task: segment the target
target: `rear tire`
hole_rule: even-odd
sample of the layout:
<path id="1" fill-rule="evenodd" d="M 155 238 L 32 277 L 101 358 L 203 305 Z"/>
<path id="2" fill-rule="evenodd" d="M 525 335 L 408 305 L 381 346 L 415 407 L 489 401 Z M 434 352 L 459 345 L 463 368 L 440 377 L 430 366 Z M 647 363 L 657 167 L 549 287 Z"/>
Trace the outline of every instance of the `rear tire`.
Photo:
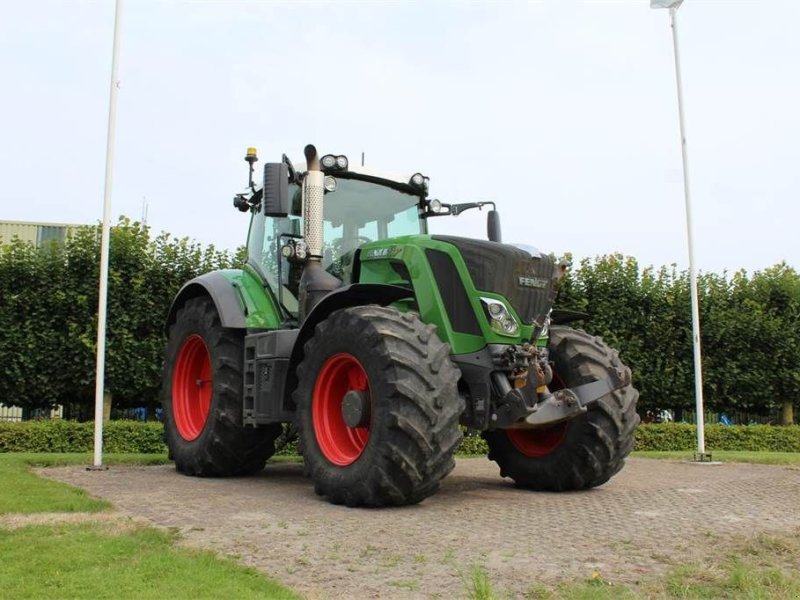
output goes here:
<path id="1" fill-rule="evenodd" d="M 250 474 L 260 471 L 274 451 L 274 441 L 282 431 L 279 423 L 256 429 L 243 427 L 243 358 L 244 336 L 242 331 L 222 327 L 214 302 L 208 296 L 189 299 L 177 313 L 175 322 L 170 329 L 166 350 L 162 396 L 165 426 L 165 439 L 178 471 L 188 475 L 201 476 L 229 476 Z"/>
<path id="2" fill-rule="evenodd" d="M 546 429 L 526 429 L 496 430 L 483 434 L 489 446 L 489 458 L 498 463 L 502 476 L 512 478 L 519 487 L 536 490 L 559 491 L 586 489 L 604 484 L 623 467 L 625 458 L 633 448 L 635 428 L 640 419 L 636 412 L 638 393 L 631 384 L 608 394 L 588 407 L 587 412 L 571 420 Z M 620 360 L 617 352 L 609 347 L 599 338 L 591 336 L 583 331 L 561 326 L 552 326 L 550 334 L 550 357 L 554 364 L 553 389 L 576 386 L 605 378 L 621 370 L 630 378 L 630 370 Z"/>
<path id="3" fill-rule="evenodd" d="M 448 345 L 440 341 L 433 326 L 424 324 L 414 315 L 379 306 L 358 306 L 336 311 L 317 326 L 313 336 L 304 346 L 305 357 L 298 369 L 299 384 L 295 396 L 301 433 L 301 447 L 307 473 L 313 481 L 316 493 L 333 503 L 351 506 L 376 506 L 414 504 L 437 492 L 440 480 L 454 468 L 453 454 L 461 439 L 458 421 L 464 405 L 457 392 L 458 371 L 450 361 Z M 360 420 L 345 421 L 342 408 L 345 398 L 359 407 L 355 412 Z"/>

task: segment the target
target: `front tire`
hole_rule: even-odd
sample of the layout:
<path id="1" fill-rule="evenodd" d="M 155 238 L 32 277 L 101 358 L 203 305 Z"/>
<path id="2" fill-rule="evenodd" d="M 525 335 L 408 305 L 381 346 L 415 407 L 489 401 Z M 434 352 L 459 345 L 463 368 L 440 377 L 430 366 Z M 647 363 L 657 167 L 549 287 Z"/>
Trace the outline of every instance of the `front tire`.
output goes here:
<path id="1" fill-rule="evenodd" d="M 638 391 L 630 384 L 608 394 L 590 405 L 587 412 L 571 420 L 546 428 L 497 430 L 484 433 L 489 449 L 489 458 L 498 463 L 502 476 L 512 478 L 519 487 L 536 490 L 559 491 L 586 489 L 604 484 L 623 467 L 625 458 L 633 448 L 635 428 L 640 419 L 636 412 Z M 553 389 L 572 387 L 606 378 L 609 374 L 623 372 L 630 380 L 630 370 L 620 360 L 617 352 L 609 347 L 599 338 L 591 336 L 583 331 L 561 326 L 552 326 L 550 334 L 550 357 L 554 364 Z"/>
<path id="2" fill-rule="evenodd" d="M 214 302 L 208 296 L 189 299 L 177 313 L 175 323 L 171 326 L 166 350 L 162 397 L 165 420 L 165 439 L 178 471 L 188 475 L 201 476 L 229 476 L 250 474 L 260 471 L 274 451 L 274 441 L 282 431 L 279 423 L 256 429 L 243 427 L 243 332 L 222 327 Z"/>
<path id="3" fill-rule="evenodd" d="M 457 392 L 458 371 L 449 359 L 449 346 L 440 341 L 433 326 L 425 325 L 414 315 L 379 306 L 358 306 L 336 311 L 317 326 L 313 336 L 304 346 L 305 357 L 298 369 L 299 384 L 295 394 L 306 471 L 314 483 L 315 491 L 333 503 L 351 506 L 376 506 L 414 504 L 431 495 L 438 489 L 440 480 L 454 468 L 453 454 L 461 439 L 458 421 L 464 405 Z"/>

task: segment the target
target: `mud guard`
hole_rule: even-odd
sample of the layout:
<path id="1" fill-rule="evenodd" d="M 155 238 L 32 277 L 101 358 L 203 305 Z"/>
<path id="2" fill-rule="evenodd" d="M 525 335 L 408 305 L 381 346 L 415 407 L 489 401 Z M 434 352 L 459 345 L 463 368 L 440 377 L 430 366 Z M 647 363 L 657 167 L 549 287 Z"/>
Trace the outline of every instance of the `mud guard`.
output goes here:
<path id="1" fill-rule="evenodd" d="M 218 272 L 210 272 L 195 278 L 186 283 L 180 290 L 173 301 L 169 311 L 165 329 L 168 333 L 169 328 L 175 320 L 177 312 L 186 301 L 194 297 L 206 295 L 212 299 L 217 309 L 222 326 L 228 328 L 246 328 L 247 309 L 242 298 L 235 285 L 230 282 L 225 276 Z"/>
<path id="2" fill-rule="evenodd" d="M 325 319 L 336 310 L 353 306 L 361 306 L 371 304 L 386 306 L 402 299 L 414 297 L 414 290 L 400 286 L 385 284 L 377 284 L 357 283 L 342 287 L 328 294 L 315 306 L 301 325 L 291 356 L 287 384 L 285 388 L 288 397 L 297 385 L 295 370 L 297 366 L 303 359 L 305 342 L 313 335 L 316 325 Z"/>
<path id="3" fill-rule="evenodd" d="M 386 306 L 404 298 L 409 298 L 414 296 L 413 290 L 395 285 L 357 283 L 342 287 L 330 293 L 314 307 L 301 326 L 291 357 L 291 362 L 293 366 L 299 363 L 302 358 L 304 344 L 313 334 L 316 325 L 336 310 L 352 306 L 375 304 Z"/>
<path id="4" fill-rule="evenodd" d="M 579 311 L 564 309 L 553 309 L 550 315 L 551 323 L 555 325 L 561 325 L 580 320 L 585 320 L 590 318 L 590 314 Z"/>

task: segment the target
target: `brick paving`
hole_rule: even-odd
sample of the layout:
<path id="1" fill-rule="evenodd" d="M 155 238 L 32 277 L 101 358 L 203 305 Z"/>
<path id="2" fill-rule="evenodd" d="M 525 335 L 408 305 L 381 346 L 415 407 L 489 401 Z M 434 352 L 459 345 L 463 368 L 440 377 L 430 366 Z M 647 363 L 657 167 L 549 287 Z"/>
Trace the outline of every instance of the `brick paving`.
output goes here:
<path id="1" fill-rule="evenodd" d="M 737 464 L 701 465 L 676 461 L 629 459 L 624 470 L 604 486 L 589 491 L 561 494 L 518 491 L 509 480 L 500 479 L 496 465 L 483 458 L 460 459 L 438 494 L 416 506 L 390 509 L 352 509 L 330 505 L 315 495 L 299 464 L 270 464 L 260 475 L 248 478 L 222 479 L 189 478 L 176 473 L 172 466 L 116 467 L 95 473 L 76 466 L 42 470 L 46 476 L 85 488 L 93 495 L 110 500 L 123 515 L 142 517 L 156 526 L 177 528 L 187 546 L 211 549 L 262 570 L 310 598 L 400 598 L 465 596 L 473 568 L 484 566 L 496 592 L 521 597 L 538 584 L 589 577 L 597 569 L 606 581 L 630 583 L 657 576 L 671 564 L 700 561 L 706 556 L 725 551 L 726 541 L 733 536 L 800 529 L 800 467 Z"/>

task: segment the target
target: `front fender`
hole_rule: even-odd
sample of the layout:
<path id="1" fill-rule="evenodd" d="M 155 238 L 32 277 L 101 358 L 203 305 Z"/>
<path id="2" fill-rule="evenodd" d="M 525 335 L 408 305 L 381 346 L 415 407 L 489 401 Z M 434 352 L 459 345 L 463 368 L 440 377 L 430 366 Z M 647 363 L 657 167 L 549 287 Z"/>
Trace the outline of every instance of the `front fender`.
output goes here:
<path id="1" fill-rule="evenodd" d="M 304 344 L 313 334 L 316 325 L 329 316 L 333 312 L 346 307 L 374 304 L 385 306 L 402 299 L 415 296 L 413 290 L 396 285 L 356 283 L 339 288 L 325 296 L 311 311 L 301 326 L 292 354 L 292 366 L 298 365 L 302 357 Z"/>
<path id="2" fill-rule="evenodd" d="M 325 319 L 334 311 L 353 306 L 360 306 L 374 304 L 386 306 L 400 300 L 414 296 L 413 290 L 399 286 L 384 284 L 374 284 L 356 283 L 338 289 L 328 294 L 311 311 L 301 326 L 291 354 L 287 383 L 285 387 L 287 398 L 291 404 L 290 395 L 297 385 L 296 368 L 304 357 L 304 347 L 306 342 L 313 335 L 316 325 Z"/>
<path id="3" fill-rule="evenodd" d="M 551 324 L 556 325 L 561 325 L 580 320 L 590 319 L 590 314 L 579 311 L 564 309 L 554 309 L 551 310 L 550 319 Z"/>

